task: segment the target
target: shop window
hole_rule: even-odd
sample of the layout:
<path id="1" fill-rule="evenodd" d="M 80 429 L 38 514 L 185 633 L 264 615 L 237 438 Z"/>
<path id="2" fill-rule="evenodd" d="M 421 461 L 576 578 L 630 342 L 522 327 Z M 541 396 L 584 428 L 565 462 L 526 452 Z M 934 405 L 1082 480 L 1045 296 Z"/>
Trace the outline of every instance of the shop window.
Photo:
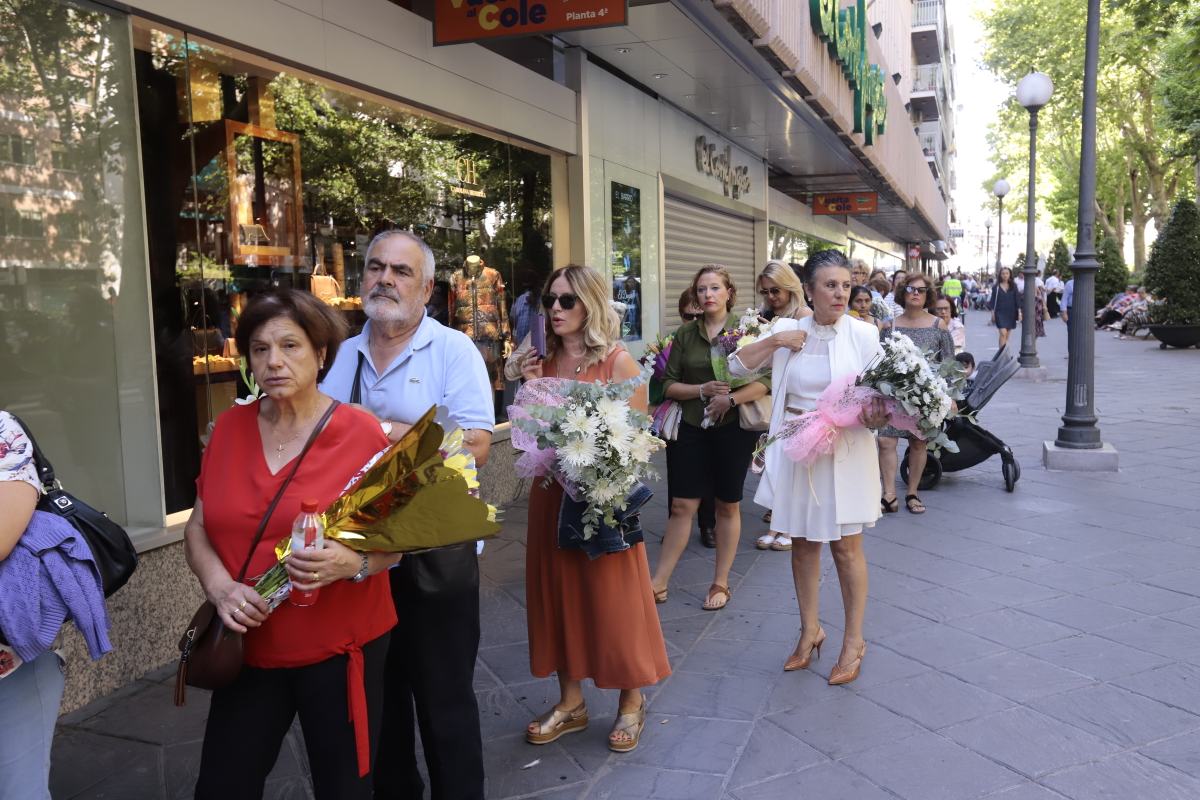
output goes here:
<path id="1" fill-rule="evenodd" d="M 803 264 L 812 253 L 826 249 L 844 250 L 844 246 L 821 238 L 804 233 L 776 223 L 770 223 L 769 230 L 771 259 L 784 261 L 790 263 Z"/>
<path id="2" fill-rule="evenodd" d="M 550 156 L 466 129 L 415 110 L 282 69 L 181 33 L 135 22 L 135 49 L 143 139 L 142 147 L 154 307 L 163 464 L 169 512 L 191 507 L 203 444 L 214 419 L 248 391 L 241 378 L 234 338 L 239 312 L 253 295 L 281 286 L 309 290 L 342 313 L 356 334 L 366 321 L 358 293 L 368 243 L 377 232 L 392 228 L 411 230 L 424 238 L 436 255 L 436 280 L 426 314 L 474 339 L 492 376 L 498 420 L 511 399 L 513 385 L 503 381 L 503 360 L 515 346 L 514 303 L 526 288 L 538 292 L 552 265 Z"/>
<path id="3" fill-rule="evenodd" d="M 139 426 L 152 429 L 152 401 L 144 324 L 148 299 L 144 291 L 145 258 L 128 19 L 95 6 L 52 0 L 13 0 L 0 4 L 0 119 L 8 126 L 19 120 L 25 136 L 10 130 L 0 135 L 0 162 L 33 166 L 41 154 L 42 169 L 8 170 L 6 193 L 11 205 L 0 210 L 6 267 L 0 280 L 0 406 L 20 416 L 31 427 L 56 468 L 57 475 L 72 492 L 123 523 L 144 526 L 162 524 L 156 453 L 142 450 L 149 438 Z M 69 142 L 83 157 L 74 165 L 79 181 L 67 193 L 50 168 L 56 142 Z"/>
<path id="4" fill-rule="evenodd" d="M 628 341 L 641 341 L 643 314 L 641 247 L 641 206 L 640 189 L 613 181 L 611 185 L 611 266 L 613 278 L 613 300 L 623 306 L 621 329 L 622 338 Z"/>
<path id="5" fill-rule="evenodd" d="M 0 162 L 28 166 L 36 163 L 36 145 L 33 140 L 14 134 L 0 134 Z"/>

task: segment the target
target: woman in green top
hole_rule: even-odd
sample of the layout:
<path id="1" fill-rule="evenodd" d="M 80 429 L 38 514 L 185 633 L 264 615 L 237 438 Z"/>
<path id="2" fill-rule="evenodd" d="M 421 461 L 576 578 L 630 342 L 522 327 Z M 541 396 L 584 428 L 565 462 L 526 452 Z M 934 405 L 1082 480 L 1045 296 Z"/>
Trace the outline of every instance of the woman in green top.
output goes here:
<path id="1" fill-rule="evenodd" d="M 717 380 L 713 366 L 713 346 L 722 332 L 735 328 L 738 320 L 729 313 L 736 301 L 736 288 L 727 267 L 711 264 L 700 268 L 691 285 L 704 314 L 698 319 L 684 324 L 675 332 L 663 383 L 665 396 L 681 404 L 682 419 L 676 441 L 668 443 L 667 463 L 671 508 L 657 568 L 652 582 L 657 603 L 666 602 L 669 579 L 685 548 L 701 497 L 715 495 L 717 512 L 715 576 L 703 606 L 705 610 L 721 610 L 729 600 L 728 577 L 740 537 L 740 506 L 744 480 L 759 433 L 741 429 L 736 405 L 762 398 L 770 387 L 766 378 L 733 389 L 728 382 Z"/>

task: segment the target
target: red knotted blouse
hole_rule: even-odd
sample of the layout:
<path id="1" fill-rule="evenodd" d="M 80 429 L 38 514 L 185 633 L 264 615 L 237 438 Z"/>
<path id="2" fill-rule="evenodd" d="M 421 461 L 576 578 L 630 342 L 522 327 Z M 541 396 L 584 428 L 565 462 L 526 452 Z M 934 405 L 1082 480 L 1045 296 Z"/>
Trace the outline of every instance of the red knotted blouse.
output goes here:
<path id="1" fill-rule="evenodd" d="M 287 668 L 313 664 L 341 654 L 348 655 L 347 686 L 351 721 L 354 727 L 360 772 L 363 776 L 370 770 L 366 704 L 363 680 L 362 646 L 388 632 L 397 622 L 386 571 L 357 584 L 342 580 L 322 588 L 315 605 L 301 608 L 284 602 L 260 628 L 250 629 L 244 638 L 245 664 L 261 668 Z M 266 508 L 295 463 L 291 461 L 273 475 L 268 468 L 257 423 L 258 403 L 232 407 L 220 416 L 204 455 L 197 485 L 208 539 L 230 575 L 236 578 Z M 315 500 L 323 510 L 338 497 L 349 480 L 375 454 L 389 444 L 374 416 L 341 404 L 313 444 L 273 514 L 249 564 L 246 581 L 250 585 L 275 562 L 274 546 L 287 536 L 304 500 Z"/>

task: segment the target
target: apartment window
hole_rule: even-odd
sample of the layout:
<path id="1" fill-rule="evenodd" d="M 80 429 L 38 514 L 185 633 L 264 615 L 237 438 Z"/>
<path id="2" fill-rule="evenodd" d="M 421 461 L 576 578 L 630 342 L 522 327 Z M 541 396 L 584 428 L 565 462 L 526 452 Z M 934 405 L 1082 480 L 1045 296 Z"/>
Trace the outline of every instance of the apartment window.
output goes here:
<path id="1" fill-rule="evenodd" d="M 54 220 L 55 234 L 58 241 L 86 241 L 90 240 L 88 221 L 76 213 L 70 212 L 57 215 Z"/>
<path id="2" fill-rule="evenodd" d="M 57 171 L 75 171 L 74 162 L 72 155 L 64 143 L 55 141 L 51 144 L 52 168 Z"/>
<path id="3" fill-rule="evenodd" d="M 43 215 L 39 212 L 25 211 L 12 208 L 6 208 L 0 214 L 0 233 L 4 238 L 15 239 L 40 239 L 44 237 Z"/>
<path id="4" fill-rule="evenodd" d="M 36 157 L 35 144 L 33 140 L 12 134 L 0 134 L 0 162 L 24 165 L 31 165 L 35 163 Z"/>

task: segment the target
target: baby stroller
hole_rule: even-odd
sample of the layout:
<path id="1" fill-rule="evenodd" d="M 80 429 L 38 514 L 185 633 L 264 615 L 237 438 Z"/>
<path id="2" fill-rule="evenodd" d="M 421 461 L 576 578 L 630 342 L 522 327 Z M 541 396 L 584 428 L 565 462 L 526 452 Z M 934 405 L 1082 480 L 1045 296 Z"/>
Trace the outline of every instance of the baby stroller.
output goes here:
<path id="1" fill-rule="evenodd" d="M 1012 492 L 1021 474 L 1020 466 L 1009 447 L 1001 440 L 965 415 L 982 409 L 990 399 L 1019 369 L 1018 359 L 1003 347 L 990 361 L 980 364 L 974 385 L 960 407 L 962 416 L 953 417 L 946 424 L 946 434 L 960 448 L 957 453 L 943 450 L 937 455 L 929 455 L 919 486 L 921 490 L 931 489 L 939 483 L 944 472 L 960 471 L 978 465 L 994 455 L 1000 455 L 1002 473 L 1007 491 Z M 901 462 L 900 473 L 903 481 L 908 481 L 908 464 L 906 456 Z"/>

